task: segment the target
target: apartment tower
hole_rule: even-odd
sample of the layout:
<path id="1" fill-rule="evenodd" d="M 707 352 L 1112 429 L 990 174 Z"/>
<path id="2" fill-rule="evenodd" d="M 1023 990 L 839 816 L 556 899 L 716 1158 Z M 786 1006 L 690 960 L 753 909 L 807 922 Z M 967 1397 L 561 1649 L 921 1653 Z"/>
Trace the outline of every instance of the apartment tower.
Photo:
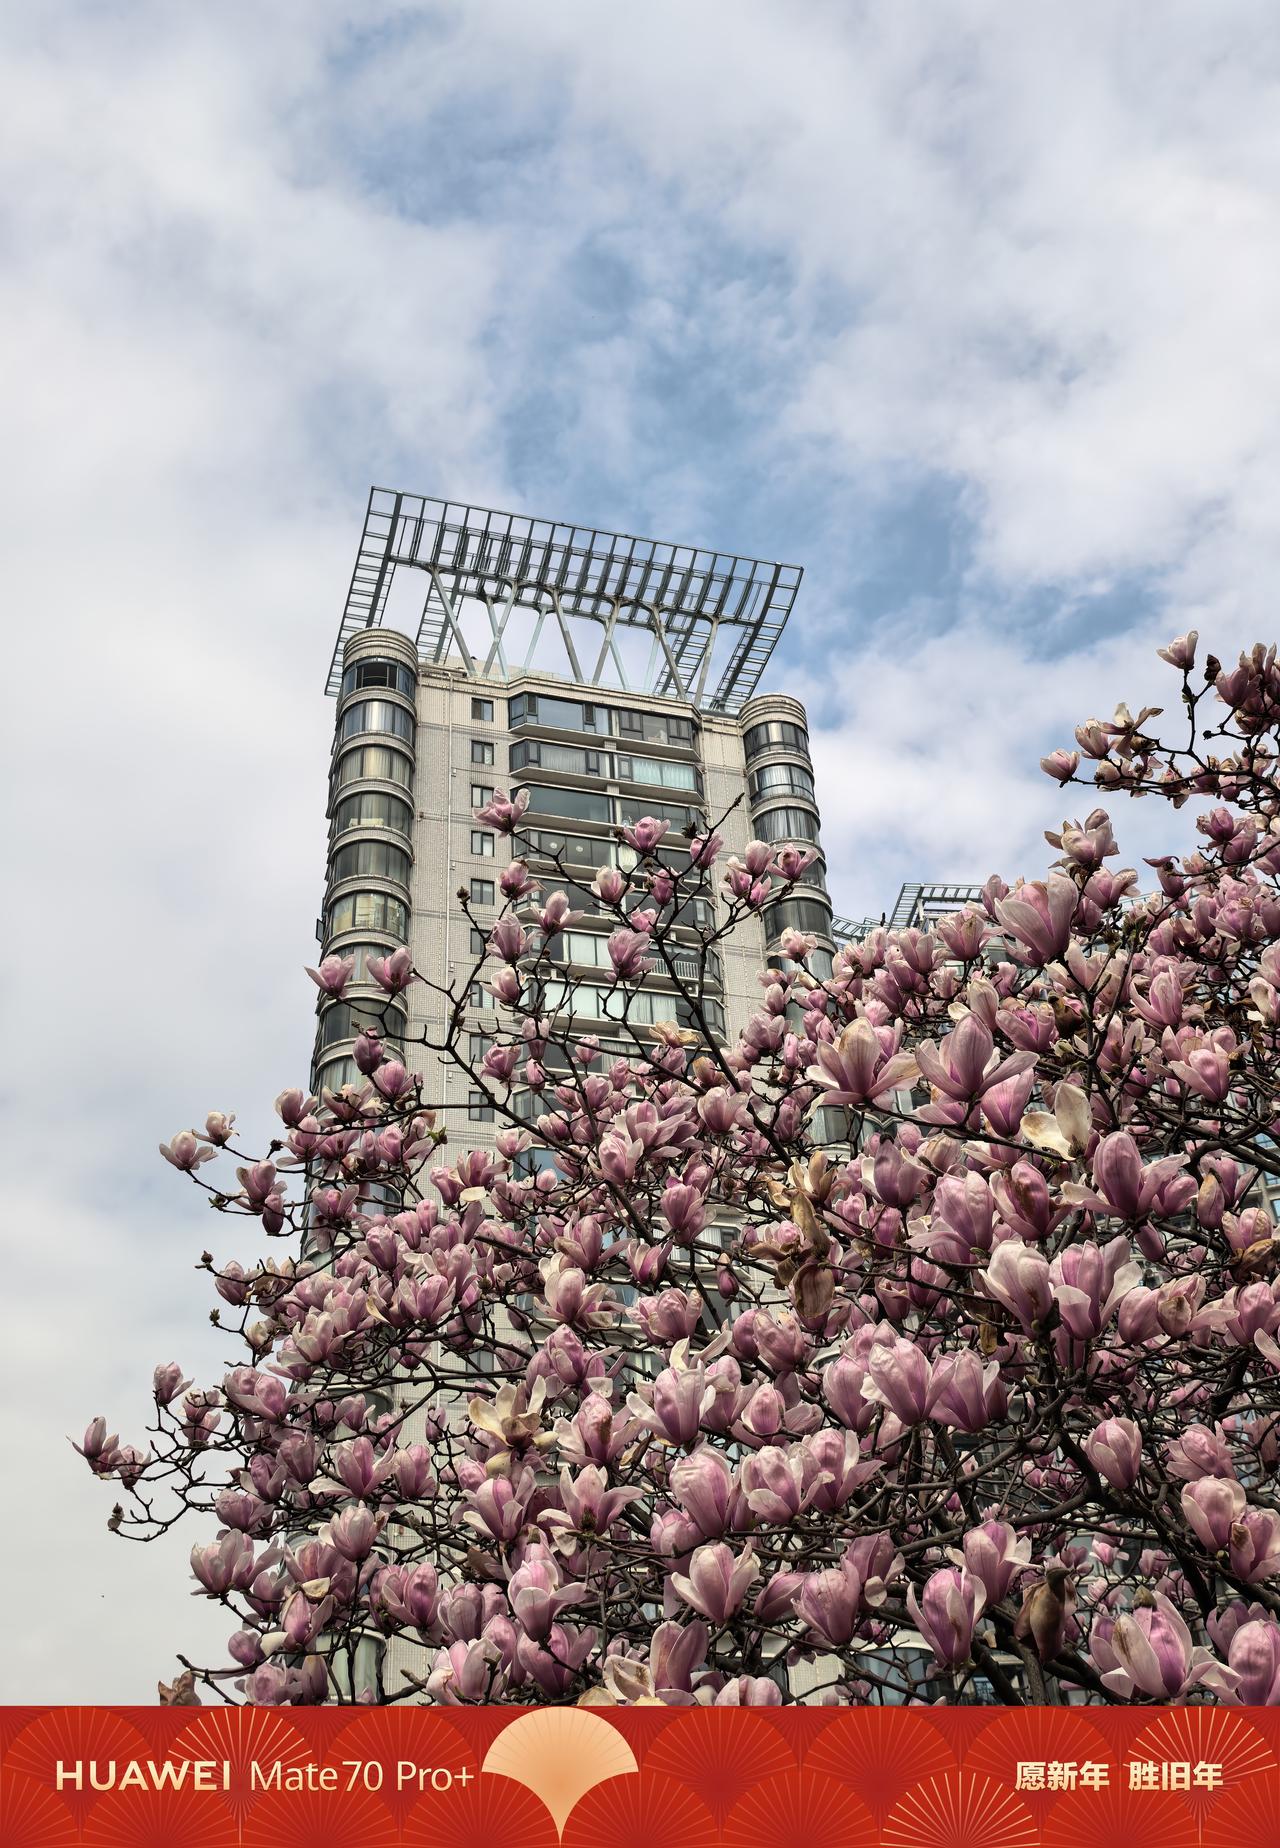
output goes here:
<path id="1" fill-rule="evenodd" d="M 478 1055 L 494 1023 L 491 997 L 470 977 L 497 906 L 503 844 L 473 819 L 493 789 L 527 789 L 531 868 L 553 886 L 552 854 L 573 871 L 573 904 L 586 915 L 563 939 L 565 1005 L 608 1047 L 614 1007 L 606 979 L 609 921 L 597 915 L 589 888 L 597 866 L 627 859 L 616 830 L 645 815 L 672 823 L 664 848 L 678 852 L 688 827 L 721 820 L 727 858 L 754 838 L 812 844 L 820 852 L 804 883 L 731 938 L 714 966 L 707 1011 L 715 1029 L 732 1038 L 757 1003 L 759 971 L 788 925 L 818 934 L 817 967 L 828 973 L 834 940 L 804 707 L 792 697 L 756 691 L 800 586 L 801 568 L 373 489 L 327 685 L 336 702 L 326 891 L 317 930 L 322 953 L 355 957 L 355 975 L 344 1001 L 320 1001 L 313 1083 L 334 1088 L 354 1077 L 353 1036 L 385 999 L 367 978 L 366 959 L 408 944 L 419 971 L 466 1000 L 466 1029 Z M 458 1071 L 430 1074 L 428 1092 L 446 1106 L 451 1143 L 465 1147 L 487 1140 L 486 1106 Z M 420 983 L 392 1013 L 390 1041 L 444 1028 L 447 1001 Z M 679 1017 L 680 999 L 655 975 L 631 1004 L 631 1021 Z M 462 916 L 457 892 L 467 892 L 475 923 Z M 690 940 L 709 918 L 689 915 Z"/>

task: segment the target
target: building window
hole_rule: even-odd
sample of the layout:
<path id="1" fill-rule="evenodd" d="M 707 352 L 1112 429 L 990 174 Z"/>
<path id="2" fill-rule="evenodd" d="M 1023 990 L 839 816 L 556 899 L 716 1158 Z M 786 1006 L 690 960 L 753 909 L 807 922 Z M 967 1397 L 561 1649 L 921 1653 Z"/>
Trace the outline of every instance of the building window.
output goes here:
<path id="1" fill-rule="evenodd" d="M 386 932 L 401 942 L 407 941 L 408 909 L 402 901 L 382 892 L 346 893 L 335 900 L 329 910 L 326 922 L 325 939 L 353 929 L 369 929 Z"/>
<path id="2" fill-rule="evenodd" d="M 410 856 L 400 848 L 384 841 L 358 841 L 340 848 L 333 854 L 330 865 L 330 879 L 334 882 L 357 875 L 389 878 L 407 886 L 409 880 Z"/>
<path id="3" fill-rule="evenodd" d="M 345 753 L 339 760 L 336 771 L 336 781 L 339 788 L 357 780 L 376 779 L 395 782 L 409 788 L 413 779 L 413 768 L 411 760 L 398 751 L 382 746 L 366 745 Z"/>
<path id="4" fill-rule="evenodd" d="M 813 797 L 815 792 L 812 774 L 799 766 L 785 763 L 767 766 L 753 773 L 750 779 L 750 793 L 753 800 L 774 791 L 794 793 Z"/>
<path id="5" fill-rule="evenodd" d="M 408 666 L 397 661 L 365 659 L 347 668 L 341 681 L 341 696 L 360 688 L 385 687 L 393 689 L 403 695 L 412 698 L 415 691 L 415 675 Z"/>
<path id="6" fill-rule="evenodd" d="M 474 810 L 482 809 L 489 803 L 493 796 L 495 790 L 490 786 L 471 784 L 471 805 Z"/>
<path id="7" fill-rule="evenodd" d="M 387 793 L 367 790 L 341 799 L 334 812 L 333 831 L 335 837 L 355 827 L 391 828 L 405 835 L 411 834 L 412 810 L 407 803 Z"/>
<path id="8" fill-rule="evenodd" d="M 481 1064 L 492 1042 L 486 1035 L 472 1032 L 468 1037 L 468 1054 L 470 1065 L 477 1066 Z"/>
<path id="9" fill-rule="evenodd" d="M 385 1001 L 372 998 L 366 1002 L 339 1001 L 329 1006 L 321 1016 L 317 1042 L 317 1054 L 336 1043 L 353 1038 L 363 1029 L 373 1030 L 388 1044 L 398 1048 L 402 1041 L 406 1024 L 404 1016 Z"/>
<path id="10" fill-rule="evenodd" d="M 482 930 L 472 926 L 470 930 L 470 951 L 473 956 L 484 957 L 487 953 L 487 934 Z"/>
<path id="11" fill-rule="evenodd" d="M 491 1124 L 494 1120 L 494 1108 L 484 1091 L 473 1090 L 468 1092 L 468 1121 Z"/>
<path id="12" fill-rule="evenodd" d="M 771 747 L 791 750 L 809 757 L 808 736 L 802 728 L 790 722 L 775 720 L 755 725 L 747 730 L 744 736 L 744 754 L 748 762 Z"/>
<path id="13" fill-rule="evenodd" d="M 658 760 L 621 753 L 616 760 L 619 781 L 637 782 L 681 790 L 701 792 L 701 781 L 697 768 L 692 764 L 679 761 Z"/>
<path id="14" fill-rule="evenodd" d="M 468 1001 L 470 1006 L 481 1011 L 496 1011 L 497 1004 L 495 998 L 481 982 L 474 982 L 469 989 Z"/>
<path id="15" fill-rule="evenodd" d="M 470 898 L 472 903 L 487 907 L 495 904 L 495 883 L 491 880 L 480 878 L 471 878 L 470 883 Z"/>
<path id="16" fill-rule="evenodd" d="M 753 819 L 758 838 L 767 843 L 806 841 L 817 842 L 819 838 L 818 821 L 809 810 L 793 807 L 783 807 L 769 810 Z"/>
<path id="17" fill-rule="evenodd" d="M 607 794 L 562 787 L 552 788 L 533 785 L 528 787 L 530 811 L 534 813 L 607 823 L 612 819 L 610 799 Z"/>
<path id="18" fill-rule="evenodd" d="M 701 813 L 693 808 L 659 801 L 649 798 L 619 797 L 617 803 L 617 820 L 629 824 L 643 818 L 668 821 L 673 830 L 695 832 L 704 825 Z M 661 850 L 665 856 L 667 844 L 664 840 Z"/>
<path id="19" fill-rule="evenodd" d="M 487 830 L 473 829 L 471 833 L 471 853 L 477 857 L 493 858 L 495 853 L 495 836 Z"/>
<path id="20" fill-rule="evenodd" d="M 801 932 L 814 932 L 829 938 L 832 932 L 832 923 L 830 910 L 816 900 L 792 897 L 766 907 L 764 914 L 766 937 L 771 942 L 781 935 L 784 929 L 791 928 Z"/>
<path id="21" fill-rule="evenodd" d="M 345 740 L 359 734 L 373 732 L 390 733 L 406 741 L 412 741 L 414 726 L 413 715 L 403 707 L 385 700 L 371 699 L 356 702 L 343 713 L 340 729 L 340 739 Z"/>
<path id="22" fill-rule="evenodd" d="M 471 701 L 471 716 L 473 721 L 486 722 L 492 722 L 494 718 L 494 702 L 490 699 L 473 697 Z"/>
<path id="23" fill-rule="evenodd" d="M 495 759 L 493 741 L 472 739 L 471 743 L 470 758 L 472 765 L 493 766 Z"/>

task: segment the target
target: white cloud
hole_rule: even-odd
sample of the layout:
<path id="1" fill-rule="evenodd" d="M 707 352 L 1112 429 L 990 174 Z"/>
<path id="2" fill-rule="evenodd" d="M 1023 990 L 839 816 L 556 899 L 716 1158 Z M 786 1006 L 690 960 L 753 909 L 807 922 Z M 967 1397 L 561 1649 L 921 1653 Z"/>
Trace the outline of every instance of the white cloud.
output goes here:
<path id="1" fill-rule="evenodd" d="M 0 27 L 7 85 L 0 332 L 10 758 L 5 784 L 16 927 L 6 990 L 10 1356 L 42 1589 L 18 1614 L 3 1670 L 9 1699 L 147 1699 L 176 1650 L 223 1634 L 188 1592 L 175 1541 L 162 1568 L 102 1533 L 110 1498 L 77 1472 L 63 1438 L 100 1409 L 136 1433 L 153 1358 L 215 1369 L 222 1351 L 193 1262 L 208 1225 L 152 1151 L 212 1104 L 252 1117 L 307 1060 L 308 995 L 300 974 L 320 893 L 329 710 L 319 693 L 370 481 L 723 544 L 713 520 L 762 510 L 752 549 L 773 553 L 784 506 L 811 510 L 800 625 L 830 632 L 835 664 L 808 689 L 829 721 L 816 743 L 838 899 L 877 910 L 903 878 L 1038 867 L 1062 804 L 1033 762 L 1078 716 L 1147 685 L 1149 644 L 1194 618 L 1235 642 L 1270 624 L 1280 452 L 1274 329 L 1280 293 L 1276 16 L 1264 5 L 786 7 L 766 3 L 601 11 L 593 5 L 97 7 L 50 0 Z M 879 517 L 932 481 L 953 495 L 960 584 L 949 607 L 925 599 L 867 638 L 845 562 Z M 1101 599 L 1135 573 L 1146 581 L 1141 629 L 1126 636 L 1096 619 Z M 1061 585 L 1063 609 L 1043 634 L 1025 632 L 1026 597 Z M 31 1525 L 10 1518 L 16 1570 L 32 1582 Z M 704 423 L 711 376 L 727 435 Z"/>

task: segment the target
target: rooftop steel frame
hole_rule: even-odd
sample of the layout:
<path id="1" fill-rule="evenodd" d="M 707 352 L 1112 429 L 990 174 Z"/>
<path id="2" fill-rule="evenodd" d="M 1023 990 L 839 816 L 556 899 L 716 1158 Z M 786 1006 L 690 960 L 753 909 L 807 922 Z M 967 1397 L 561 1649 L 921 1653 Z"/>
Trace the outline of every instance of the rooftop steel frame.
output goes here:
<path id="1" fill-rule="evenodd" d="M 873 930 L 882 926 L 892 930 L 929 925 L 938 918 L 953 914 L 967 906 L 981 903 L 982 887 L 973 884 L 909 882 L 901 886 L 892 911 L 875 918 L 854 919 L 841 916 L 833 917 L 833 931 L 836 942 L 859 941 Z"/>
<path id="2" fill-rule="evenodd" d="M 370 492 L 365 524 L 332 660 L 326 691 L 338 692 L 344 645 L 356 631 L 381 625 L 396 570 L 403 566 L 426 573 L 428 584 L 416 640 L 420 659 L 442 663 L 455 650 L 469 676 L 504 679 L 535 668 L 535 653 L 549 619 L 562 640 L 574 683 L 682 700 L 706 712 L 734 713 L 752 696 L 786 623 L 802 578 L 802 568 L 442 501 L 375 487 Z M 630 685 L 619 649 L 619 629 L 647 631 L 651 646 L 641 685 Z M 508 663 L 507 627 L 516 608 L 535 611 L 532 639 L 520 665 Z M 484 606 L 480 655 L 464 633 L 463 600 Z M 723 630 L 733 635 L 728 660 L 709 691 L 713 653 Z M 584 622 L 596 626 L 590 650 L 579 653 Z M 618 682 L 603 680 L 611 662 Z"/>

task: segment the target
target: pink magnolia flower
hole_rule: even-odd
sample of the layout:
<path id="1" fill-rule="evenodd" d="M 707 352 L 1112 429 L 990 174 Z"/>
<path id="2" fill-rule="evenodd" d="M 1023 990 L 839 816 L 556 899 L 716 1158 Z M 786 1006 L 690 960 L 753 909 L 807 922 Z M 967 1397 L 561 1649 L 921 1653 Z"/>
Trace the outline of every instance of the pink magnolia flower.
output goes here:
<path id="1" fill-rule="evenodd" d="M 1049 1265 L 1054 1297 L 1065 1326 L 1076 1339 L 1085 1340 L 1096 1338 L 1111 1319 L 1122 1297 L 1141 1280 L 1141 1267 L 1132 1260 L 1129 1244 L 1120 1236 L 1101 1248 L 1091 1240 L 1067 1246 Z"/>
<path id="2" fill-rule="evenodd" d="M 1080 764 L 1080 751 L 1067 751 L 1059 747 L 1040 760 L 1040 767 L 1043 771 L 1061 784 L 1065 784 L 1071 780 Z"/>
<path id="3" fill-rule="evenodd" d="M 1040 1253 L 1029 1249 L 1021 1240 L 1010 1238 L 995 1246 L 987 1267 L 980 1275 L 982 1286 L 993 1299 L 1003 1304 L 1028 1333 L 1043 1322 L 1053 1304 L 1054 1294 L 1049 1264 Z"/>
<path id="4" fill-rule="evenodd" d="M 405 947 L 400 947 L 386 957 L 369 956 L 366 960 L 366 967 L 372 980 L 388 994 L 397 995 L 405 991 L 417 978 L 413 970 L 411 952 Z"/>
<path id="5" fill-rule="evenodd" d="M 1209 1476 L 1192 1481 L 1181 1492 L 1181 1506 L 1184 1517 L 1204 1546 L 1211 1552 L 1220 1552 L 1228 1546 L 1234 1524 L 1239 1521 L 1246 1507 L 1246 1496 L 1243 1487 L 1235 1480 Z"/>
<path id="6" fill-rule="evenodd" d="M 506 899 L 518 902 L 531 896 L 539 890 L 539 883 L 530 878 L 528 865 L 523 860 L 515 859 L 498 876 L 498 888 Z"/>
<path id="7" fill-rule="evenodd" d="M 1248 1508 L 1231 1528 L 1229 1535 L 1229 1562 L 1232 1573 L 1247 1583 L 1255 1584 L 1280 1573 L 1280 1515 L 1268 1509 Z"/>
<path id="8" fill-rule="evenodd" d="M 1191 630 L 1185 634 L 1174 638 L 1167 646 L 1157 649 L 1159 657 L 1175 667 L 1184 670 L 1190 669 L 1194 665 L 1198 636 L 1197 630 Z"/>
<path id="9" fill-rule="evenodd" d="M 160 1152 L 170 1164 L 184 1172 L 193 1172 L 202 1164 L 215 1159 L 217 1155 L 216 1149 L 203 1144 L 198 1140 L 194 1129 L 175 1134 L 169 1143 L 159 1145 Z"/>
<path id="10" fill-rule="evenodd" d="M 529 795 L 528 790 L 520 789 L 512 796 L 501 790 L 495 790 L 484 807 L 474 811 L 475 819 L 501 835 L 512 835 L 528 807 Z"/>
<path id="11" fill-rule="evenodd" d="M 896 1338 L 890 1342 L 874 1347 L 868 1361 L 869 1384 L 864 1389 L 865 1396 L 877 1399 L 890 1408 L 905 1426 L 921 1423 L 928 1413 L 931 1372 L 928 1358 L 920 1348 L 908 1340 Z"/>
<path id="12" fill-rule="evenodd" d="M 1103 1478 L 1114 1487 L 1122 1490 L 1131 1487 L 1138 1477 L 1142 1454 L 1141 1434 L 1136 1424 L 1128 1418 L 1110 1418 L 1102 1421 L 1085 1441 L 1083 1447 L 1090 1460 Z"/>
<path id="13" fill-rule="evenodd" d="M 741 1608 L 750 1585 L 759 1574 L 759 1564 L 749 1543 L 737 1557 L 725 1543 L 702 1545 L 693 1552 L 687 1575 L 672 1574 L 671 1586 L 684 1601 L 716 1625 L 724 1624 Z"/>
<path id="14" fill-rule="evenodd" d="M 793 1594 L 793 1607 L 797 1616 L 819 1637 L 836 1648 L 844 1647 L 851 1641 L 862 1618 L 866 1614 L 864 1577 L 856 1561 L 847 1554 L 838 1566 L 806 1575 L 800 1581 L 798 1590 Z"/>
<path id="15" fill-rule="evenodd" d="M 1170 1475 L 1187 1480 L 1208 1476 L 1228 1477 L 1234 1474 L 1234 1465 L 1230 1449 L 1221 1430 L 1212 1430 L 1200 1423 L 1190 1423 L 1166 1449 L 1166 1465 Z"/>
<path id="16" fill-rule="evenodd" d="M 153 1390 L 155 1398 L 160 1405 L 168 1405 L 181 1393 L 186 1391 L 191 1384 L 190 1379 L 184 1376 L 181 1367 L 175 1362 L 159 1365 L 155 1368 L 153 1378 Z"/>
<path id="17" fill-rule="evenodd" d="M 726 1457 L 708 1444 L 703 1444 L 690 1453 L 679 1458 L 671 1467 L 669 1479 L 672 1493 L 678 1504 L 694 1523 L 703 1539 L 717 1538 L 725 1532 L 729 1523 L 733 1481 L 733 1473 Z"/>
<path id="18" fill-rule="evenodd" d="M 1031 1563 L 1032 1549 L 1030 1538 L 1022 1537 L 1007 1523 L 990 1520 L 964 1534 L 961 1553 L 951 1552 L 949 1556 L 968 1571 L 982 1586 L 985 1596 L 985 1608 L 1000 1603 L 1007 1594 L 1014 1578 Z"/>
<path id="19" fill-rule="evenodd" d="M 1035 1053 L 1020 1050 L 1002 1060 L 995 1054 L 992 1030 L 975 1014 L 970 1012 L 938 1046 L 926 1039 L 916 1050 L 916 1059 L 922 1076 L 945 1096 L 960 1102 L 970 1102 L 1035 1065 Z"/>
<path id="20" fill-rule="evenodd" d="M 613 906 L 620 904 L 629 887 L 627 875 L 617 868 L 611 865 L 603 867 L 598 870 L 592 883 L 592 889 L 605 904 Z"/>
<path id="21" fill-rule="evenodd" d="M 1079 895 L 1074 882 L 1060 874 L 1052 874 L 1047 881 L 1022 884 L 1011 895 L 995 902 L 996 919 L 1022 947 L 1030 960 L 1036 963 L 1046 963 L 1062 956 L 1067 946 Z"/>
<path id="22" fill-rule="evenodd" d="M 525 952 L 528 946 L 527 934 L 515 918 L 507 917 L 498 920 L 489 935 L 487 945 L 489 952 L 504 963 L 514 965 Z"/>
<path id="23" fill-rule="evenodd" d="M 538 914 L 537 920 L 539 928 L 546 938 L 551 938 L 570 928 L 584 916 L 582 912 L 571 909 L 568 896 L 562 891 L 555 891 L 550 894 Z"/>
<path id="24" fill-rule="evenodd" d="M 1253 1706 L 1280 1706 L 1280 1626 L 1273 1617 L 1268 1616 L 1242 1623 L 1232 1636 L 1227 1653 L 1229 1668 L 1239 1678 L 1235 1696 L 1242 1704 Z"/>
<path id="25" fill-rule="evenodd" d="M 886 1049 L 871 1022 L 861 1017 L 844 1028 L 834 1042 L 817 1045 L 817 1060 L 807 1075 L 825 1091 L 827 1104 L 858 1107 L 873 1103 L 895 1089 L 910 1085 L 920 1073 L 914 1056 L 895 1050 L 900 1034 L 891 1037 L 893 1050 Z"/>
<path id="26" fill-rule="evenodd" d="M 983 1585 L 964 1568 L 944 1567 L 934 1572 L 925 1583 L 922 1594 L 918 1596 L 914 1585 L 908 1590 L 906 1602 L 914 1623 L 942 1667 L 957 1667 L 970 1659 L 976 1622 L 985 1605 L 986 1595 Z"/>
<path id="27" fill-rule="evenodd" d="M 634 980 L 653 969 L 654 963 L 645 955 L 650 946 L 648 936 L 642 932 L 625 929 L 619 929 L 610 935 L 607 946 L 610 959 L 616 977 L 620 980 Z"/>
<path id="28" fill-rule="evenodd" d="M 319 969 L 307 968 L 306 972 L 326 996 L 337 999 L 342 997 L 353 975 L 355 964 L 354 957 L 344 958 L 338 955 L 328 955 L 321 963 Z"/>
<path id="29" fill-rule="evenodd" d="M 1233 1672 L 1216 1661 L 1206 1649 L 1194 1646 L 1187 1625 L 1172 1602 L 1163 1593 L 1156 1593 L 1152 1602 L 1116 1618 L 1109 1637 L 1103 1638 L 1095 1622 L 1089 1647 L 1106 1686 L 1126 1699 L 1137 1693 L 1161 1700 L 1174 1700 L 1198 1685 L 1216 1692 L 1230 1691 L 1236 1683 Z"/>
<path id="30" fill-rule="evenodd" d="M 969 1433 L 977 1433 L 1004 1416 L 1007 1406 L 1007 1391 L 1000 1377 L 1000 1363 L 994 1359 L 984 1365 L 979 1354 L 972 1349 L 963 1349 L 942 1355 L 933 1365 L 927 1400 L 928 1415 L 932 1420 Z"/>
<path id="31" fill-rule="evenodd" d="M 624 841 L 643 856 L 650 856 L 661 843 L 668 831 L 670 823 L 646 817 L 638 820 L 632 825 L 621 829 L 621 835 Z"/>

